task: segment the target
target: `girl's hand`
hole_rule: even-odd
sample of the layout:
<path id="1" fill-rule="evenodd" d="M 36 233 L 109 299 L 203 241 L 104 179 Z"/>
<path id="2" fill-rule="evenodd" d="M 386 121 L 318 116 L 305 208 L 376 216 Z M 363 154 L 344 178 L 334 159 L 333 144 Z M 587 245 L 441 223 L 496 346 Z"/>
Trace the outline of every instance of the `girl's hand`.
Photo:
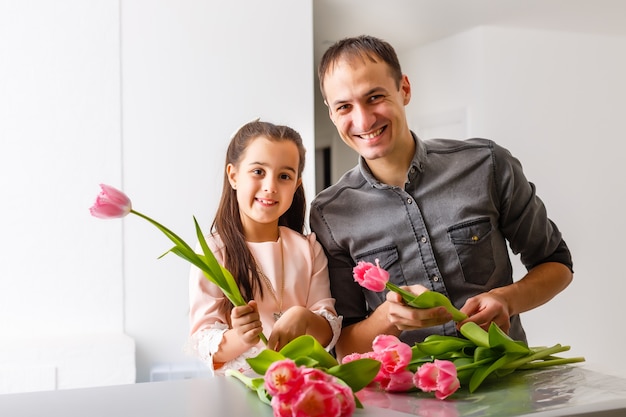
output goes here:
<path id="1" fill-rule="evenodd" d="M 251 300 L 247 305 L 234 307 L 231 312 L 231 322 L 232 328 L 236 333 L 240 341 L 249 346 L 255 346 L 260 340 L 260 335 L 262 332 L 262 323 L 261 323 L 256 301 Z"/>
<path id="2" fill-rule="evenodd" d="M 278 351 L 289 342 L 299 336 L 306 334 L 310 326 L 311 321 L 319 316 L 306 308 L 301 306 L 293 306 L 283 313 L 283 315 L 276 322 L 268 341 L 267 348 Z"/>

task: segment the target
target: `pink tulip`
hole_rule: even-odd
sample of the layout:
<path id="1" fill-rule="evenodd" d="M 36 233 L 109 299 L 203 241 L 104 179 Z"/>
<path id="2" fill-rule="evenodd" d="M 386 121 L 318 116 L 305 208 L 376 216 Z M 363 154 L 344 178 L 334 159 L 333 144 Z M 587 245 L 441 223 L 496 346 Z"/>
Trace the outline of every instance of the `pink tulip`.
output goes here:
<path id="1" fill-rule="evenodd" d="M 335 377 L 319 369 L 296 366 L 295 362 L 289 359 L 273 362 L 266 372 L 264 378 L 266 391 L 272 396 L 271 403 L 274 417 L 312 417 L 316 416 L 347 417 L 352 415 L 356 407 L 353 393 L 350 387 L 342 383 Z"/>
<path id="2" fill-rule="evenodd" d="M 414 374 L 410 371 L 404 369 L 397 372 L 388 375 L 388 379 L 383 382 L 381 380 L 381 388 L 388 392 L 406 392 L 414 387 Z"/>
<path id="3" fill-rule="evenodd" d="M 432 363 L 426 363 L 419 367 L 414 377 L 414 384 L 423 391 L 428 392 L 435 391 L 435 396 L 439 399 L 444 399 L 455 392 L 461 386 L 457 376 L 456 368 L 452 362 L 443 360 L 436 360 Z"/>
<path id="4" fill-rule="evenodd" d="M 90 209 L 90 213 L 95 217 L 106 219 L 110 219 L 123 217 L 130 213 L 132 208 L 131 201 L 128 196 L 121 191 L 115 188 L 105 184 L 100 184 L 101 190 L 100 194 L 98 195 L 94 204 Z"/>
<path id="5" fill-rule="evenodd" d="M 340 417 L 347 417 L 352 416 L 356 408 L 356 404 L 353 391 L 350 387 L 344 384 L 337 382 L 336 381 L 333 385 L 336 391 L 336 396 L 340 404 Z"/>
<path id="6" fill-rule="evenodd" d="M 370 352 L 362 353 L 354 353 L 344 356 L 342 360 L 342 364 L 345 364 L 352 361 L 362 359 L 372 359 L 377 360 L 377 358 L 375 352 L 371 351 Z"/>
<path id="7" fill-rule="evenodd" d="M 292 404 L 292 416 L 297 417 L 347 417 L 352 415 L 356 406 L 355 405 L 352 391 L 347 387 L 336 383 L 332 383 L 315 380 L 307 382 L 297 397 Z"/>
<path id="8" fill-rule="evenodd" d="M 383 291 L 389 279 L 389 274 L 387 271 L 380 267 L 379 260 L 375 259 L 376 265 L 369 262 L 359 261 L 353 269 L 353 276 L 356 282 L 357 282 L 362 286 L 372 291 L 379 292 Z"/>
<path id="9" fill-rule="evenodd" d="M 392 335 L 379 335 L 374 340 L 372 345 L 373 351 L 376 355 L 376 359 L 381 362 L 381 367 L 380 372 L 391 374 L 404 370 L 412 359 L 412 350 L 410 346 L 400 341 L 400 339 Z"/>
<path id="10" fill-rule="evenodd" d="M 271 401 L 274 417 L 313 417 L 317 416 L 330 417 L 348 417 L 352 415 L 356 407 L 353 393 L 349 386 L 340 383 L 337 379 L 322 371 L 308 368 L 301 368 L 303 378 L 299 388 L 283 393 L 279 392 L 272 397 Z"/>
<path id="11" fill-rule="evenodd" d="M 264 376 L 265 387 L 268 393 L 273 396 L 289 394 L 300 389 L 304 382 L 304 378 L 301 369 L 296 366 L 295 361 L 288 359 L 277 361 L 272 363 L 267 370 Z"/>

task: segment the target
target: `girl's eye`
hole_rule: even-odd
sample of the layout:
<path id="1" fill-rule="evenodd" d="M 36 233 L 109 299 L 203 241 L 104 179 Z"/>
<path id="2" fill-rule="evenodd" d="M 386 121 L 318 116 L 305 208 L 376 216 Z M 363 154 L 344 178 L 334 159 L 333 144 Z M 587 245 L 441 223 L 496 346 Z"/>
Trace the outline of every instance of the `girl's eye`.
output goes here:
<path id="1" fill-rule="evenodd" d="M 284 180 L 289 180 L 291 179 L 291 175 L 287 174 L 282 174 L 281 173 L 280 178 Z"/>
<path id="2" fill-rule="evenodd" d="M 259 168 L 257 168 L 252 170 L 252 173 L 256 175 L 261 175 L 263 174 L 263 170 Z"/>

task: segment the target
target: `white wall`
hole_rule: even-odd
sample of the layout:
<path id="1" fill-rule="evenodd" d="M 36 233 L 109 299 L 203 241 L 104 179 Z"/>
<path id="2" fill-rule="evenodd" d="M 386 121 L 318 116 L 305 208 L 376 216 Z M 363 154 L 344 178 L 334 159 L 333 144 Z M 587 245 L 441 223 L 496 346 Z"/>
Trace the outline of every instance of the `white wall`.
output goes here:
<path id="1" fill-rule="evenodd" d="M 118 1 L 45 0 L 5 1 L 0 1 L 0 188 L 2 194 L 0 254 L 0 346 L 20 346 L 36 337 L 41 352 L 52 339 L 55 345 L 90 334 L 128 335 L 136 342 L 137 381 L 147 381 L 151 366 L 190 361 L 181 350 L 187 334 L 187 263 L 173 255 L 157 260 L 171 245 L 157 230 L 138 218 L 104 221 L 93 218 L 88 213 L 101 181 L 122 188 L 131 196 L 136 209 L 156 218 L 192 243 L 194 239 L 192 215 L 208 230 L 220 194 L 224 153 L 229 137 L 242 124 L 258 116 L 269 121 L 291 125 L 301 133 L 309 151 L 304 182 L 310 200 L 314 192 L 312 1 L 269 0 L 262 2 L 243 0 L 221 2 L 124 0 Z M 7 349 L 0 349 L 0 365 L 21 366 Z M 46 361 L 54 367 L 54 357 Z"/>
<path id="2" fill-rule="evenodd" d="M 621 322 L 623 297 L 626 287 L 620 262 L 624 245 L 621 238 L 626 232 L 626 223 L 622 211 L 626 198 L 623 182 L 626 171 L 621 160 L 626 150 L 622 124 L 626 113 L 626 56 L 620 52 L 626 50 L 626 38 L 546 31 L 483 27 L 410 51 L 405 51 L 402 61 L 412 83 L 412 100 L 407 109 L 413 127 L 419 134 L 426 123 L 440 115 L 465 113 L 466 117 L 466 136 L 488 137 L 507 147 L 523 162 L 528 178 L 537 185 L 537 191 L 548 207 L 548 214 L 559 226 L 573 254 L 575 274 L 573 284 L 548 304 L 522 316 L 532 345 L 566 344 L 573 348 L 566 356 L 585 356 L 589 367 L 626 377 L 626 363 L 619 360 L 624 340 Z M 517 262 L 516 277 L 524 273 Z"/>

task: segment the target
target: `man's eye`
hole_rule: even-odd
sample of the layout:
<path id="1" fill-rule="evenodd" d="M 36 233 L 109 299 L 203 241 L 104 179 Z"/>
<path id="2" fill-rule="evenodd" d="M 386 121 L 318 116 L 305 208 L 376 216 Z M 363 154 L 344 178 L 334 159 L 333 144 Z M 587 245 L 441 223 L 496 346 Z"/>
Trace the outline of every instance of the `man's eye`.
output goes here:
<path id="1" fill-rule="evenodd" d="M 343 112 L 349 109 L 349 105 L 347 104 L 340 106 L 335 110 L 338 112 Z"/>
<path id="2" fill-rule="evenodd" d="M 383 98 L 383 96 L 381 95 L 374 95 L 369 98 L 369 102 L 376 102 Z"/>

